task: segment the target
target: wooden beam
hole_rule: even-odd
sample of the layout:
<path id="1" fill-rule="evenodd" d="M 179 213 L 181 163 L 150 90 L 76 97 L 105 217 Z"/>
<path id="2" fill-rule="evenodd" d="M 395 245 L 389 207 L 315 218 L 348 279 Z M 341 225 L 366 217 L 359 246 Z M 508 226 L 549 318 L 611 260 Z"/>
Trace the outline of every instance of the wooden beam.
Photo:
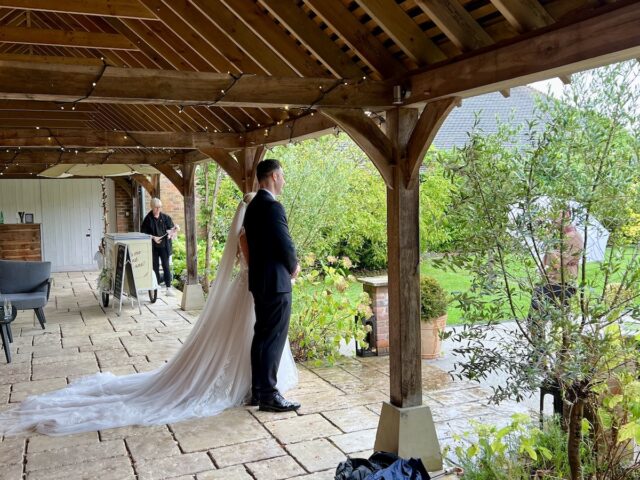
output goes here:
<path id="1" fill-rule="evenodd" d="M 416 0 L 416 3 L 428 14 L 431 19 L 440 29 L 460 50 L 465 51 L 473 50 L 493 44 L 493 40 L 479 24 L 465 9 L 458 0 Z"/>
<path id="2" fill-rule="evenodd" d="M 21 54 L 9 53 L 0 53 L 0 61 L 12 61 L 34 63 L 47 63 L 73 65 L 82 65 L 100 67 L 103 65 L 103 61 L 98 58 L 72 57 L 39 55 Z"/>
<path id="3" fill-rule="evenodd" d="M 268 10 L 300 41 L 302 45 L 310 51 L 335 75 L 342 78 L 358 78 L 362 76 L 363 72 L 339 46 L 320 30 L 319 26 L 305 14 L 301 8 L 292 8 L 290 0 L 261 0 Z"/>
<path id="4" fill-rule="evenodd" d="M 152 197 L 156 197 L 156 191 L 153 183 L 144 175 L 139 174 L 135 174 L 130 176 L 134 181 L 141 185 Z"/>
<path id="5" fill-rule="evenodd" d="M 62 152 L 51 150 L 37 150 L 21 149 L 19 153 L 13 150 L 0 149 L 0 164 L 10 163 L 11 161 L 26 165 L 80 164 L 123 164 L 134 165 L 141 164 L 152 165 L 157 168 L 159 163 L 166 165 L 167 162 L 180 163 L 188 156 L 180 154 L 156 153 L 126 153 L 122 152 L 104 153 L 92 153 L 84 151 L 68 151 Z"/>
<path id="6" fill-rule="evenodd" d="M 151 20 L 155 19 L 154 15 L 140 4 L 137 0 L 105 0 L 97 1 L 75 0 L 66 0 L 53 2 L 49 0 L 0 0 L 0 7 L 16 9 L 35 10 L 69 14 L 122 17 L 134 18 Z"/>
<path id="7" fill-rule="evenodd" d="M 0 128 L 26 128 L 40 126 L 44 128 L 67 129 L 80 129 L 86 127 L 86 121 L 82 120 L 52 119 L 45 120 L 25 119 L 0 119 Z"/>
<path id="8" fill-rule="evenodd" d="M 39 111 L 43 112 L 50 111 L 65 111 L 86 112 L 90 112 L 92 113 L 96 111 L 96 106 L 89 104 L 75 104 L 75 110 L 71 110 L 72 106 L 59 104 L 52 102 L 42 102 L 26 100 L 0 100 L 0 109 L 3 110 Z M 62 105 L 65 110 L 60 110 Z"/>
<path id="9" fill-rule="evenodd" d="M 420 167 L 423 162 L 424 156 L 432 143 L 438 131 L 451 111 L 455 106 L 458 99 L 453 97 L 426 104 L 424 109 L 412 131 L 406 147 L 406 161 L 407 169 L 405 173 L 405 185 L 410 186 L 417 181 Z"/>
<path id="10" fill-rule="evenodd" d="M 76 31 L 52 30 L 35 28 L 9 27 L 4 26 L 0 28 L 0 42 L 37 45 L 44 45 L 96 49 L 123 50 L 139 50 L 136 46 L 122 35 L 109 33 Z"/>
<path id="11" fill-rule="evenodd" d="M 97 130 L 49 129 L 0 129 L 0 147 L 30 147 L 53 148 L 90 148 L 94 147 L 107 148 L 139 148 L 156 148 L 195 149 L 202 147 L 212 147 L 237 149 L 244 147 L 244 141 L 237 134 L 197 132 L 150 132 L 134 131 L 130 132 Z"/>
<path id="12" fill-rule="evenodd" d="M 390 187 L 393 183 L 393 172 L 389 160 L 392 155 L 392 146 L 389 140 L 375 122 L 361 112 L 354 110 L 322 108 L 320 111 L 343 129 L 366 154 L 372 161 L 382 176 L 386 184 Z"/>
<path id="13" fill-rule="evenodd" d="M 243 188 L 243 172 L 241 166 L 237 160 L 227 152 L 221 149 L 208 147 L 210 148 L 201 148 L 200 151 L 221 166 L 242 192 Z"/>
<path id="14" fill-rule="evenodd" d="M 412 94 L 410 103 L 434 100 L 453 95 L 464 97 L 469 97 L 568 74 L 638 57 L 640 52 L 640 2 L 617 2 L 612 4 L 592 10 L 589 17 L 567 24 L 554 24 L 543 31 L 526 34 L 516 41 L 440 66 L 432 67 L 410 77 Z"/>
<path id="15" fill-rule="evenodd" d="M 91 116 L 86 113 L 78 111 L 72 111 L 68 105 L 64 110 L 60 110 L 60 106 L 55 110 L 44 111 L 38 110 L 12 110 L 0 109 L 0 119 L 4 120 L 9 119 L 36 120 L 62 120 L 85 121 L 91 120 Z"/>
<path id="16" fill-rule="evenodd" d="M 196 165 L 192 163 L 184 163 L 182 167 L 184 207 L 185 235 L 186 249 L 187 285 L 194 285 L 198 283 L 197 260 L 197 244 L 196 233 L 197 229 L 196 220 L 195 195 L 195 171 Z"/>
<path id="17" fill-rule="evenodd" d="M 446 55 L 435 44 L 406 13 L 401 7 L 394 2 L 389 2 L 385 0 L 368 0 L 359 4 L 404 52 L 410 58 L 420 66 L 431 64 L 447 59 Z"/>
<path id="18" fill-rule="evenodd" d="M 101 68 L 73 65 L 34 64 L 0 61 L 0 99 L 58 101 L 72 102 L 91 94 L 87 101 L 94 103 L 150 103 L 184 105 L 246 106 L 251 107 L 307 107 L 312 106 L 380 108 L 392 106 L 392 83 L 363 80 L 342 83 L 338 80 L 323 78 L 277 77 L 246 75 L 236 78 L 225 73 L 193 72 L 107 67 L 99 79 Z M 97 80 L 97 86 L 91 92 L 91 84 Z"/>
<path id="19" fill-rule="evenodd" d="M 546 27 L 554 22 L 553 18 L 537 0 L 491 0 L 491 2 L 514 28 L 520 33 Z"/>
<path id="20" fill-rule="evenodd" d="M 285 144 L 291 141 L 299 141 L 307 138 L 316 137 L 322 134 L 331 132 L 335 125 L 329 118 L 319 114 L 310 114 L 302 117 L 268 127 L 259 128 L 250 132 L 246 132 L 246 146 L 251 147 L 261 145 L 272 145 Z"/>
<path id="21" fill-rule="evenodd" d="M 306 2 L 323 20 L 329 26 L 374 70 L 380 73 L 383 78 L 393 78 L 406 72 L 404 65 L 397 60 L 384 46 L 341 2 L 328 2 L 324 0 L 306 0 Z"/>
<path id="22" fill-rule="evenodd" d="M 154 167 L 159 170 L 178 190 L 184 196 L 184 181 L 180 173 L 174 169 L 171 165 L 167 164 L 159 164 Z"/>

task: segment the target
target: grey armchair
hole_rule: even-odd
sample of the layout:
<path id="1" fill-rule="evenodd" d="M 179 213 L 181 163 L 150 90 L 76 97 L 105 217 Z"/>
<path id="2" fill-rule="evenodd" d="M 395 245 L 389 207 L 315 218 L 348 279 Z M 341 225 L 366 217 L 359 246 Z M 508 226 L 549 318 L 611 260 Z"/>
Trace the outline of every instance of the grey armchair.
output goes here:
<path id="1" fill-rule="evenodd" d="M 9 345 L 12 341 L 10 323 L 14 320 L 18 310 L 34 310 L 41 326 L 44 330 L 46 321 L 43 309 L 48 302 L 51 284 L 50 274 L 51 270 L 51 262 L 16 261 L 0 260 L 0 306 L 4 304 L 6 298 L 13 304 L 12 314 L 9 319 L 0 318 L 2 338 L 7 362 L 11 361 Z"/>

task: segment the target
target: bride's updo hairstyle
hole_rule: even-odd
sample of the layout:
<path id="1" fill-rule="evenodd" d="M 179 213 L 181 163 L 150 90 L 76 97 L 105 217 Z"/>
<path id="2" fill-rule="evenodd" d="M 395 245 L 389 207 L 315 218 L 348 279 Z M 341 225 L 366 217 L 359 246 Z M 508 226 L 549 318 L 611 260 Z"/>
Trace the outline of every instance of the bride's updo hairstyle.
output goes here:
<path id="1" fill-rule="evenodd" d="M 256 194 L 256 192 L 250 192 L 246 194 L 245 194 L 243 198 L 243 202 L 247 204 L 248 204 L 252 201 Z"/>

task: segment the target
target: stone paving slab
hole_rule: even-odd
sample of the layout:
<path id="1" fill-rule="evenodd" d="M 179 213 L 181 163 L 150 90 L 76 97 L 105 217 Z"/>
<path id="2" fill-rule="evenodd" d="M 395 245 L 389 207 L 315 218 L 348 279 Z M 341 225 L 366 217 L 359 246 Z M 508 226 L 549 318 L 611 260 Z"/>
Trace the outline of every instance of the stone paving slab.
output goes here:
<path id="1" fill-rule="evenodd" d="M 285 455 L 287 452 L 272 438 L 244 443 L 240 445 L 237 444 L 214 449 L 209 452 L 215 463 L 220 468 L 272 458 Z"/>
<path id="2" fill-rule="evenodd" d="M 331 468 L 335 468 L 335 466 L 346 459 L 346 455 L 324 438 L 287 445 L 288 452 L 309 472 L 316 472 Z"/>
<path id="3" fill-rule="evenodd" d="M 256 480 L 276 480 L 285 479 L 306 473 L 304 469 L 290 456 L 284 456 L 247 464 L 247 468 Z"/>
<path id="4" fill-rule="evenodd" d="M 132 426 L 60 437 L 50 437 L 34 433 L 0 439 L 0 479 L 15 480 L 129 480 L 161 479 L 184 480 L 333 480 L 336 465 L 348 455 L 365 458 L 371 455 L 382 402 L 388 400 L 389 382 L 389 357 L 348 358 L 333 366 L 299 366 L 299 386 L 286 396 L 301 401 L 303 407 L 297 412 L 272 413 L 259 411 L 254 407 L 238 407 L 214 417 L 148 427 Z M 47 328 L 42 330 L 31 312 L 20 312 L 14 323 L 13 363 L 8 365 L 0 360 L 0 412 L 29 396 L 55 389 L 87 374 L 104 371 L 120 374 L 149 371 L 160 366 L 180 348 L 197 319 L 197 312 L 183 312 L 178 307 L 179 298 L 160 295 L 156 305 L 142 299 L 142 314 L 126 305 L 121 316 L 99 305 L 95 289 L 96 272 L 55 273 L 51 300 L 46 308 Z M 447 373 L 425 360 L 422 365 L 424 402 L 431 406 L 441 444 L 449 443 L 452 433 L 467 430 L 471 418 L 492 423 L 508 422 L 510 414 L 526 410 L 520 405 L 512 404 L 496 406 L 487 404 L 488 390 L 469 382 L 453 381 Z"/>

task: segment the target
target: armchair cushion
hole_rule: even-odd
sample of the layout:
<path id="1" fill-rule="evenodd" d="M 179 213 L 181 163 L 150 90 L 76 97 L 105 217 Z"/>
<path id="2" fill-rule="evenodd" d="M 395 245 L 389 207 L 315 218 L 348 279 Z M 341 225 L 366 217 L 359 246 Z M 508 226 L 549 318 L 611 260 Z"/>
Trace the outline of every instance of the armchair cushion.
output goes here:
<path id="1" fill-rule="evenodd" d="M 2 295 L 0 295 L 0 305 L 4 304 L 4 300 L 6 299 L 10 300 L 13 306 L 18 310 L 27 310 L 45 307 L 47 303 L 47 297 L 46 292 L 32 292 L 30 293 L 17 293 Z"/>

